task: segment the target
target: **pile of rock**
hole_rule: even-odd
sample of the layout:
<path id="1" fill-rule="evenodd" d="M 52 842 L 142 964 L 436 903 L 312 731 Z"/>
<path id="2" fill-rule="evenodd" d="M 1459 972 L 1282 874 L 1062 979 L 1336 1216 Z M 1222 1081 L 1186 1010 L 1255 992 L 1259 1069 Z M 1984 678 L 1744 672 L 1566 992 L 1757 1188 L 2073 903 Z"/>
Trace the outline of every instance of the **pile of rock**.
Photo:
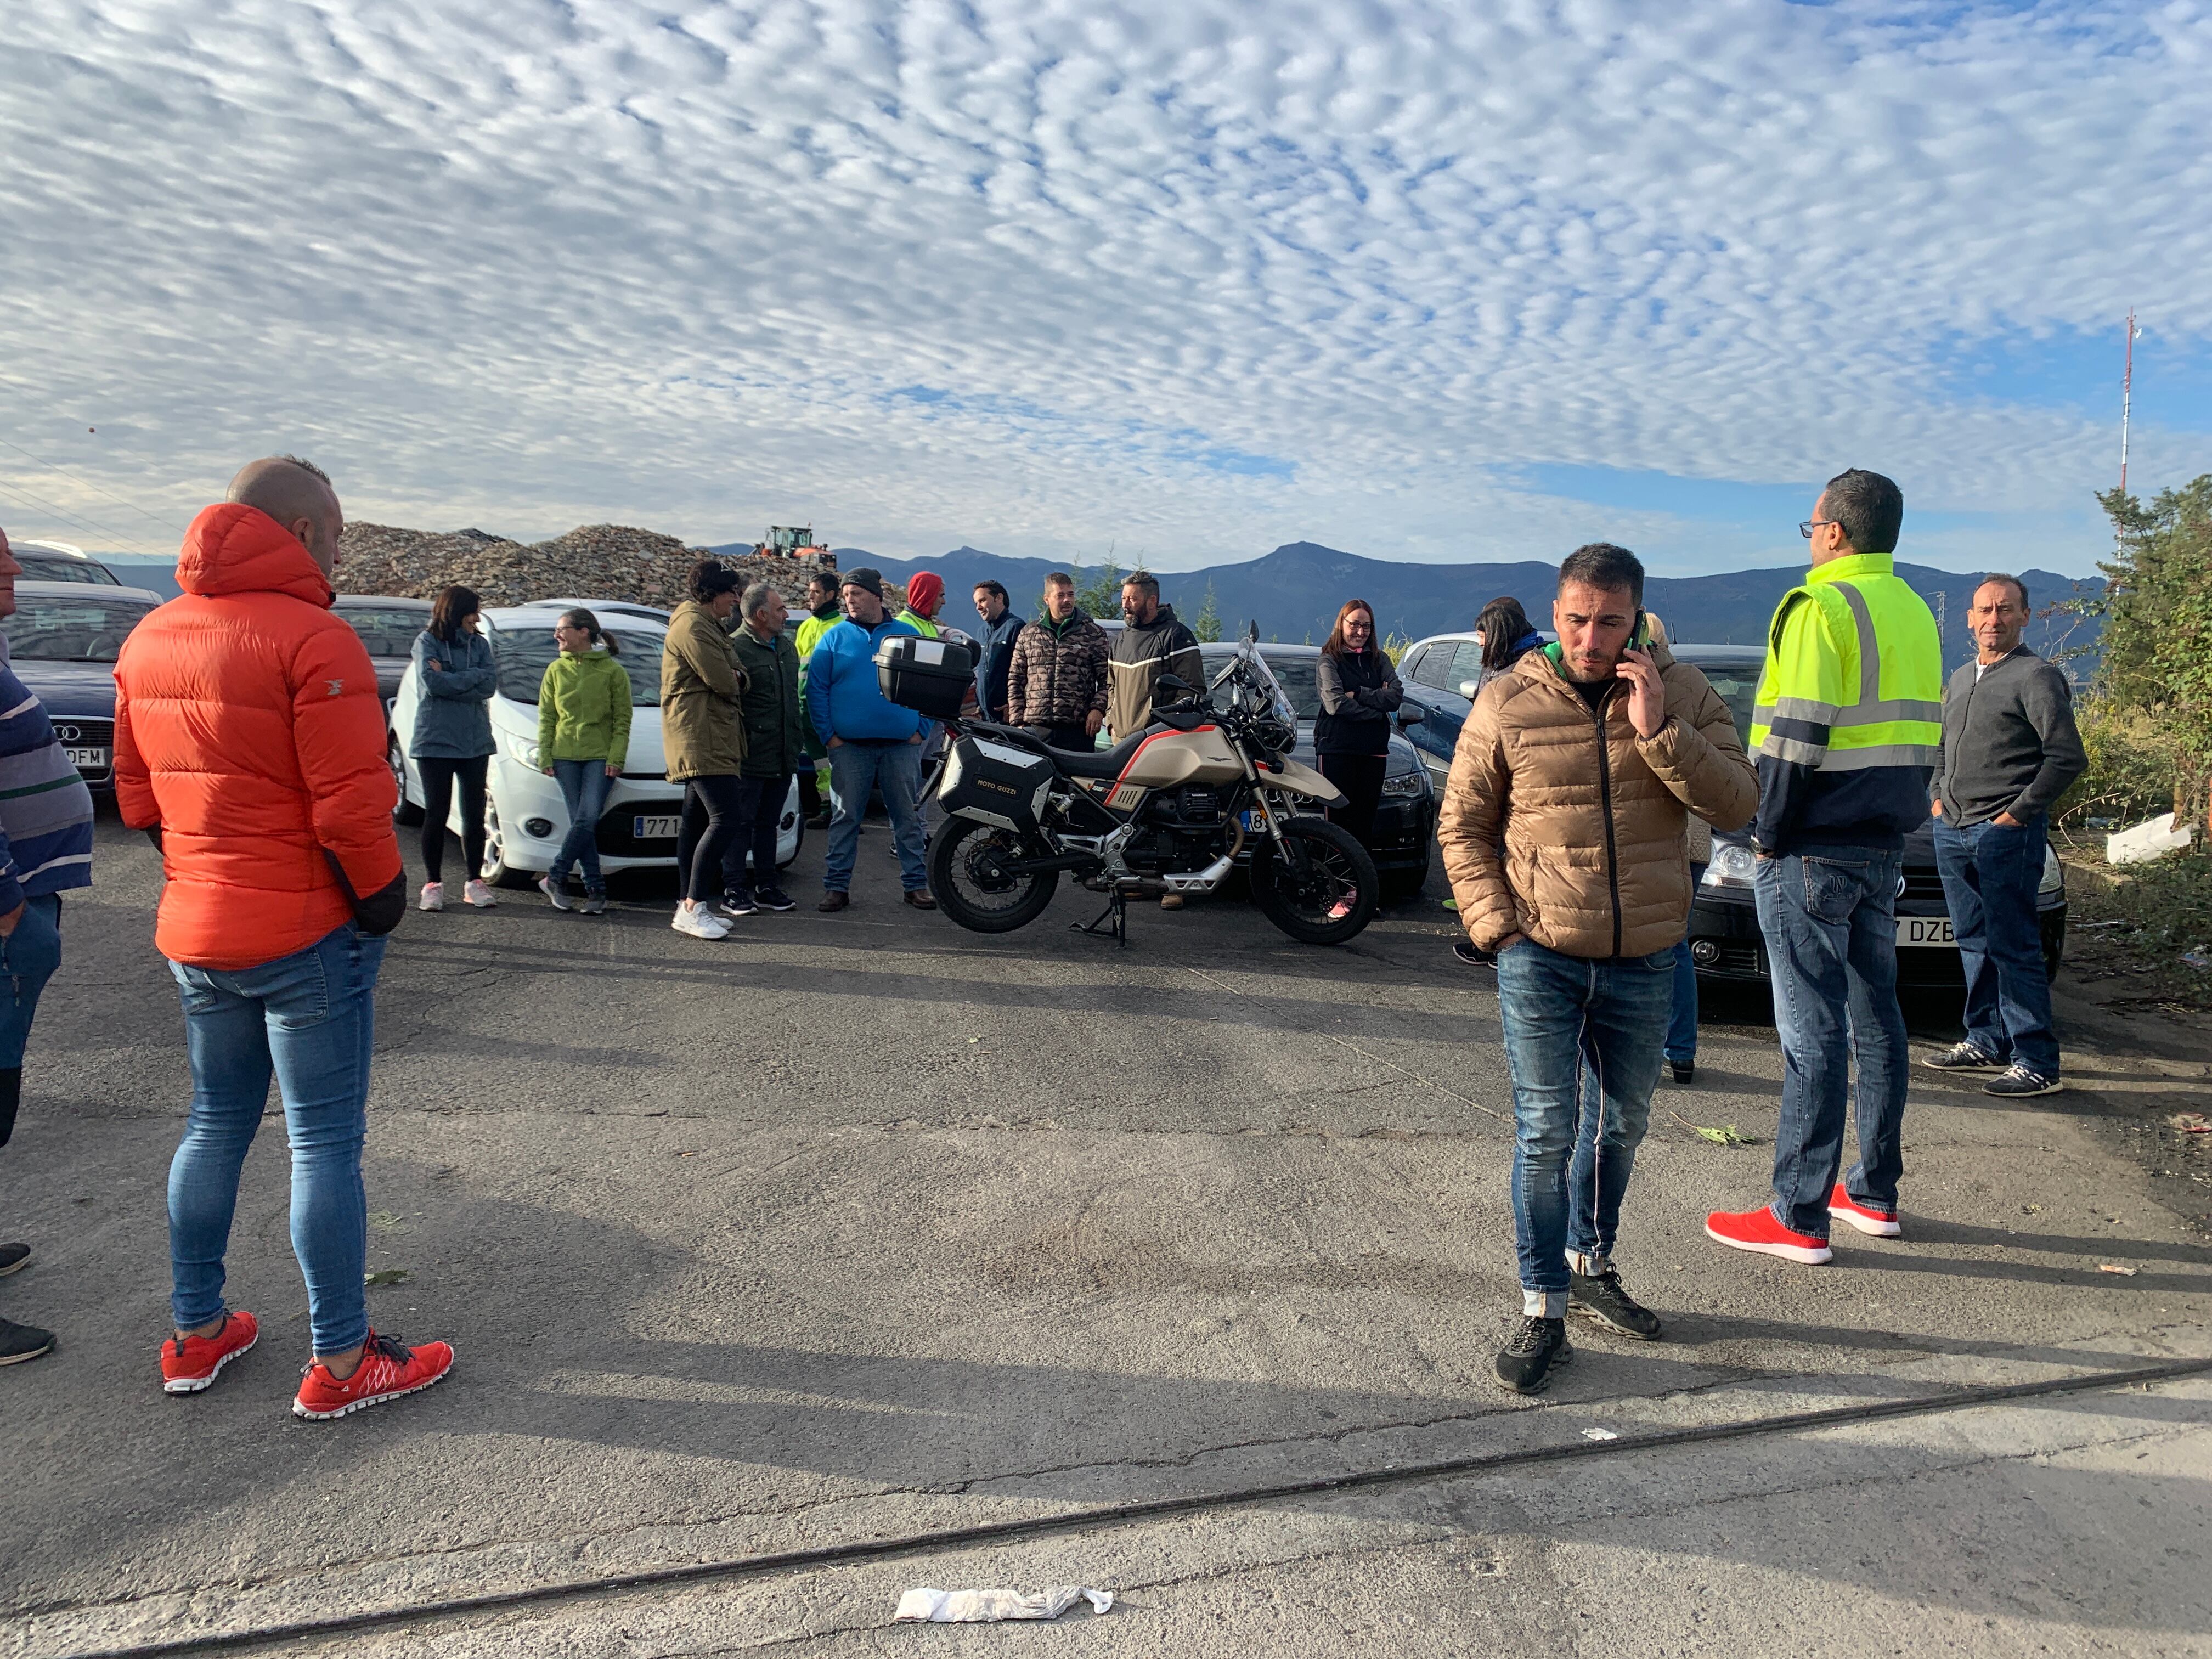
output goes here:
<path id="1" fill-rule="evenodd" d="M 582 526 L 546 542 L 526 544 L 474 529 L 441 533 L 355 522 L 345 526 L 337 584 L 343 592 L 430 599 L 453 583 L 472 587 L 486 606 L 516 605 L 548 598 L 623 599 L 671 609 L 685 596 L 685 584 L 693 564 L 715 556 L 672 537 L 640 528 L 607 525 Z M 787 558 L 754 554 L 724 560 L 749 583 L 765 580 L 782 593 L 793 611 L 803 611 L 806 582 L 817 571 L 835 568 L 834 556 L 823 550 Z M 895 606 L 903 603 L 902 589 L 887 584 L 886 599 Z"/>

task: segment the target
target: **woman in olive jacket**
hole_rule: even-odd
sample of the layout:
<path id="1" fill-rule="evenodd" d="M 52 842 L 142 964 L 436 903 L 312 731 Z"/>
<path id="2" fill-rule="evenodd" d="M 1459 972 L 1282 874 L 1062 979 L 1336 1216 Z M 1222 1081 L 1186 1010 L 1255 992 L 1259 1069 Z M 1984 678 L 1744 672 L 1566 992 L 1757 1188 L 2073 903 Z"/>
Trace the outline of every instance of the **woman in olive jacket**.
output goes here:
<path id="1" fill-rule="evenodd" d="M 739 578 L 719 562 L 702 561 L 690 573 L 690 599 L 675 609 L 664 646 L 661 674 L 662 726 L 668 779 L 687 784 L 677 858 L 681 898 L 671 926 L 696 937 L 717 939 L 726 936 L 730 924 L 708 906 L 720 890 L 723 850 L 739 818 L 739 776 L 747 749 L 741 706 L 747 681 L 726 625 L 738 602 Z"/>
<path id="2" fill-rule="evenodd" d="M 570 908 L 564 886 L 570 868 L 580 864 L 586 890 L 584 913 L 599 915 L 605 909 L 605 889 L 595 836 L 610 788 L 625 766 L 634 696 L 629 674 L 617 659 L 617 647 L 588 609 L 576 608 L 562 612 L 554 632 L 560 653 L 544 671 L 538 693 L 540 769 L 557 779 L 570 824 L 549 872 L 537 884 L 556 909 Z"/>

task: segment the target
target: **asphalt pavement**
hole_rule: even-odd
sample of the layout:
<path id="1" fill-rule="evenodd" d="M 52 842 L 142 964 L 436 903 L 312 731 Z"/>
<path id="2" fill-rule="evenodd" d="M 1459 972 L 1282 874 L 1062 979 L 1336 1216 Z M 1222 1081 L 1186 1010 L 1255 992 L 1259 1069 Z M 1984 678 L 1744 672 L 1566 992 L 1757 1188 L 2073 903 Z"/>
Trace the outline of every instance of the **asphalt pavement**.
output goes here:
<path id="1" fill-rule="evenodd" d="M 848 913 L 817 915 L 819 837 L 791 872 L 796 913 L 747 918 L 720 944 L 674 933 L 665 890 L 635 883 L 597 920 L 511 891 L 495 911 L 408 915 L 383 970 L 368 1171 L 378 1328 L 457 1345 L 455 1373 L 433 1391 L 329 1425 L 290 1417 L 306 1316 L 289 1237 L 281 1116 L 249 1157 L 230 1260 L 232 1302 L 261 1316 L 264 1340 L 203 1396 L 165 1397 L 157 1385 L 167 1283 L 162 1189 L 190 1091 L 173 988 L 151 944 L 156 855 L 104 817 L 94 888 L 66 906 L 66 961 L 39 1016 L 15 1142 L 0 1154 L 0 1236 L 33 1243 L 36 1262 L 0 1285 L 0 1313 L 61 1334 L 52 1356 L 0 1371 L 0 1656 L 84 1654 L 300 1627 L 287 1650 L 391 1653 L 1034 1652 L 1141 1654 L 2212 1653 L 2212 1385 L 2200 1377 L 1957 1405 L 1957 1389 L 2074 1380 L 2212 1352 L 2212 1268 L 2199 1176 L 2145 1167 L 2143 1130 L 2212 1103 L 2212 1073 L 2190 1036 L 2067 1000 L 2071 1091 L 2014 1104 L 1915 1072 L 1901 1241 L 1839 1234 L 1834 1266 L 1802 1269 L 1711 1245 L 1701 1217 L 1765 1192 L 1781 1055 L 1755 1000 L 1712 1009 L 1692 1089 L 1662 1085 L 1626 1208 L 1620 1265 L 1668 1334 L 1638 1344 L 1576 1322 L 1577 1360 L 1540 1402 L 1501 1393 L 1488 1367 L 1517 1305 L 1509 1199 L 1510 1108 L 1492 980 L 1455 962 L 1440 881 L 1337 951 L 1295 946 L 1241 901 L 1133 908 L 1127 949 L 1070 932 L 1097 903 L 1067 890 L 1031 929 L 988 939 L 901 905 L 887 833 L 869 830 Z M 1113 1588 L 1120 1605 L 1042 1628 L 891 1625 L 901 1588 L 1053 1583 Z M 836 1550 L 1097 1510 L 1090 1525 L 845 1559 Z M 827 1551 L 810 1565 L 611 1591 L 608 1579 Z M 1456 1459 L 1459 1472 L 1253 1503 L 1241 1494 Z M 1797 1413 L 1903 1403 L 1950 1409 L 1710 1438 Z M 1914 999 L 1922 1047 L 1944 1036 L 1950 1010 Z M 455 1618 L 441 1603 L 574 1590 Z M 317 1622 L 387 1614 L 393 1621 L 317 1637 Z"/>

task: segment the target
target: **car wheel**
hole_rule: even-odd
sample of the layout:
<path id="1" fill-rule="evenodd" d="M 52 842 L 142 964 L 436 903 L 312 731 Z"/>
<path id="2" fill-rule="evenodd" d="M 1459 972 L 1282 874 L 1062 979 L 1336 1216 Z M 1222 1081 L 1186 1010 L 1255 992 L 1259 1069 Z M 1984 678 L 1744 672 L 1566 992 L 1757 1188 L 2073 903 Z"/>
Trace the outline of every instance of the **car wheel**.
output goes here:
<path id="1" fill-rule="evenodd" d="M 801 816 L 797 820 L 791 857 L 778 861 L 777 869 L 788 869 L 796 860 L 805 843 L 807 826 L 805 817 Z"/>
<path id="2" fill-rule="evenodd" d="M 488 800 L 486 811 L 486 838 L 480 878 L 494 888 L 521 888 L 530 886 L 536 879 L 535 873 L 507 866 L 503 860 L 503 837 L 495 810 Z"/>
<path id="3" fill-rule="evenodd" d="M 395 821 L 404 826 L 416 826 L 422 823 L 423 808 L 409 799 L 407 785 L 407 770 L 404 757 L 396 735 L 388 739 L 387 758 L 397 787 L 398 798 L 394 811 Z"/>

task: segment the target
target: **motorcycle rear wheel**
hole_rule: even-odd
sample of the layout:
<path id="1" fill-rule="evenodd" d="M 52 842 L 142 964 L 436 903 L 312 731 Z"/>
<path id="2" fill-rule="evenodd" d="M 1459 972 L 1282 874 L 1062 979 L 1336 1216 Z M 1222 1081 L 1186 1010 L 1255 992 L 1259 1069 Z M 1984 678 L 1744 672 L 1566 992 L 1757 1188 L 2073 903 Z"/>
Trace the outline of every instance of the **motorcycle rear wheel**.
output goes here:
<path id="1" fill-rule="evenodd" d="M 1357 936 L 1374 917 L 1378 907 L 1379 879 L 1370 857 L 1355 838 L 1340 826 L 1317 817 L 1300 816 L 1281 821 L 1284 836 L 1304 854 L 1308 868 L 1304 878 L 1284 864 L 1272 837 L 1261 834 L 1250 864 L 1249 878 L 1253 897 L 1268 920 L 1289 936 L 1305 944 L 1338 945 Z M 1338 918 L 1330 914 L 1339 902 L 1344 902 L 1346 914 Z"/>
<path id="2" fill-rule="evenodd" d="M 1013 876 L 996 867 L 1000 862 L 1037 855 L 1042 849 L 1025 845 L 1024 837 L 999 827 L 954 815 L 945 820 L 931 840 L 928 870 L 931 889 L 944 913 L 963 928 L 988 934 L 1012 931 L 1030 924 L 1047 909 L 1058 884 L 1058 871 Z"/>

